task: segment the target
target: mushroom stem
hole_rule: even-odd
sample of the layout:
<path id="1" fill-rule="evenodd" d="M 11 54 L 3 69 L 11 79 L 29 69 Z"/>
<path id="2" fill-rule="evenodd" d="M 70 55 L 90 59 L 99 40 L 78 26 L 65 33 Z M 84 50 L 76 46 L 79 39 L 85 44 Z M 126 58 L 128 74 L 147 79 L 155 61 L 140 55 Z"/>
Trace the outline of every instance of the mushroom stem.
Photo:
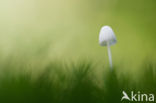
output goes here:
<path id="1" fill-rule="evenodd" d="M 110 67 L 112 69 L 113 66 L 112 63 L 111 51 L 109 43 L 107 46 L 108 50 L 108 54 Z"/>

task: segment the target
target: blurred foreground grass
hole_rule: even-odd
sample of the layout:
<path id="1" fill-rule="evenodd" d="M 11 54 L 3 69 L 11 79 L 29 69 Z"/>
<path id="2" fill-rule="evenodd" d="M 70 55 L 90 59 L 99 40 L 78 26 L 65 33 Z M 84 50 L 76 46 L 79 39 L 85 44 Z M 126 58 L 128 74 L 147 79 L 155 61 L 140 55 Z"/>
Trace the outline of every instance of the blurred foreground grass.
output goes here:
<path id="1" fill-rule="evenodd" d="M 33 77 L 32 73 L 24 71 L 25 72 L 20 72 L 15 74 L 10 72 L 9 70 L 14 68 L 6 68 L 8 69 L 1 74 L 4 74 L 0 76 L 0 103 L 121 103 L 122 92 L 123 90 L 130 94 L 130 91 L 135 91 L 135 92 L 139 91 L 143 93 L 151 93 L 156 94 L 156 69 L 155 65 L 149 63 L 144 65 L 135 75 L 138 74 L 137 78 L 133 78 L 134 74 L 126 73 L 128 74 L 120 73 L 117 69 L 121 67 L 115 67 L 113 71 L 109 71 L 109 67 L 107 72 L 103 72 L 102 78 L 100 81 L 97 77 L 94 72 L 96 65 L 94 65 L 90 62 L 82 62 L 78 63 L 64 64 L 54 62 L 48 64 L 45 69 L 41 72 L 35 77 Z"/>
<path id="2" fill-rule="evenodd" d="M 156 50 L 155 45 L 156 31 L 155 27 L 156 21 L 156 0 L 76 0 L 17 0 L 0 0 L 0 78 L 0 103 L 104 103 L 116 103 L 120 102 L 122 92 L 124 89 L 127 93 L 132 90 L 136 91 L 156 93 L 156 81 L 155 83 L 156 75 L 156 67 L 151 64 L 155 64 L 156 58 Z M 106 48 L 98 46 L 99 29 L 104 25 L 110 25 L 116 34 L 118 42 L 116 46 L 112 46 L 112 50 L 113 64 L 118 65 L 113 72 L 109 71 L 108 67 L 104 67 L 108 64 L 107 52 Z M 80 58 L 82 59 L 95 60 L 88 63 L 89 62 L 64 63 L 56 62 L 48 63 L 51 61 L 61 60 L 70 61 L 75 61 Z M 152 62 L 142 65 L 143 60 L 150 61 Z"/>

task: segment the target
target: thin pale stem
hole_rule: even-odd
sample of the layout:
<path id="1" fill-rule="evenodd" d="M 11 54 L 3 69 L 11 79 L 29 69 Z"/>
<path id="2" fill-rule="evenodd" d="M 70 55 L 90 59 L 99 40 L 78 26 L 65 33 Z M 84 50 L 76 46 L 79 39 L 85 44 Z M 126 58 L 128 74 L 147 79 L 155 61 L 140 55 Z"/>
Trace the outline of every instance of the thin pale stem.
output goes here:
<path id="1" fill-rule="evenodd" d="M 110 67 L 112 70 L 113 67 L 112 63 L 112 59 L 110 46 L 109 43 L 107 46 L 108 50 L 108 54 Z"/>

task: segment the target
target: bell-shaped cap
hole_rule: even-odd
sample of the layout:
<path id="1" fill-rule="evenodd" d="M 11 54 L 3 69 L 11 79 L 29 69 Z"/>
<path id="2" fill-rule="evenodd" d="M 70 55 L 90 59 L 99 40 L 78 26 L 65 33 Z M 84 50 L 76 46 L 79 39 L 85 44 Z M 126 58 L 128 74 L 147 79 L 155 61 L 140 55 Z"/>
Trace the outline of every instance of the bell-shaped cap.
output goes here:
<path id="1" fill-rule="evenodd" d="M 116 43 L 117 42 L 115 34 L 110 26 L 103 26 L 101 29 L 99 36 L 99 43 L 101 46 L 105 46 L 109 45 L 110 46 Z"/>

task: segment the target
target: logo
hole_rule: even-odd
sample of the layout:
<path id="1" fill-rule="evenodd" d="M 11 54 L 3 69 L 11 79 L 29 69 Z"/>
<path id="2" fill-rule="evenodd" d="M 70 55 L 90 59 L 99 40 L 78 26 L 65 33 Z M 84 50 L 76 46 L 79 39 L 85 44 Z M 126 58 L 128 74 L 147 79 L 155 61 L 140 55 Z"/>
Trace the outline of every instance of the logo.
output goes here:
<path id="1" fill-rule="evenodd" d="M 121 101 L 128 100 L 128 101 L 132 101 L 133 103 L 133 101 L 146 102 L 144 101 L 149 102 L 154 102 L 155 100 L 154 94 L 148 94 L 142 93 L 139 91 L 136 93 L 133 92 L 135 91 L 131 91 L 131 93 L 129 96 L 124 90 L 122 93 L 123 95 L 121 99 Z"/>

